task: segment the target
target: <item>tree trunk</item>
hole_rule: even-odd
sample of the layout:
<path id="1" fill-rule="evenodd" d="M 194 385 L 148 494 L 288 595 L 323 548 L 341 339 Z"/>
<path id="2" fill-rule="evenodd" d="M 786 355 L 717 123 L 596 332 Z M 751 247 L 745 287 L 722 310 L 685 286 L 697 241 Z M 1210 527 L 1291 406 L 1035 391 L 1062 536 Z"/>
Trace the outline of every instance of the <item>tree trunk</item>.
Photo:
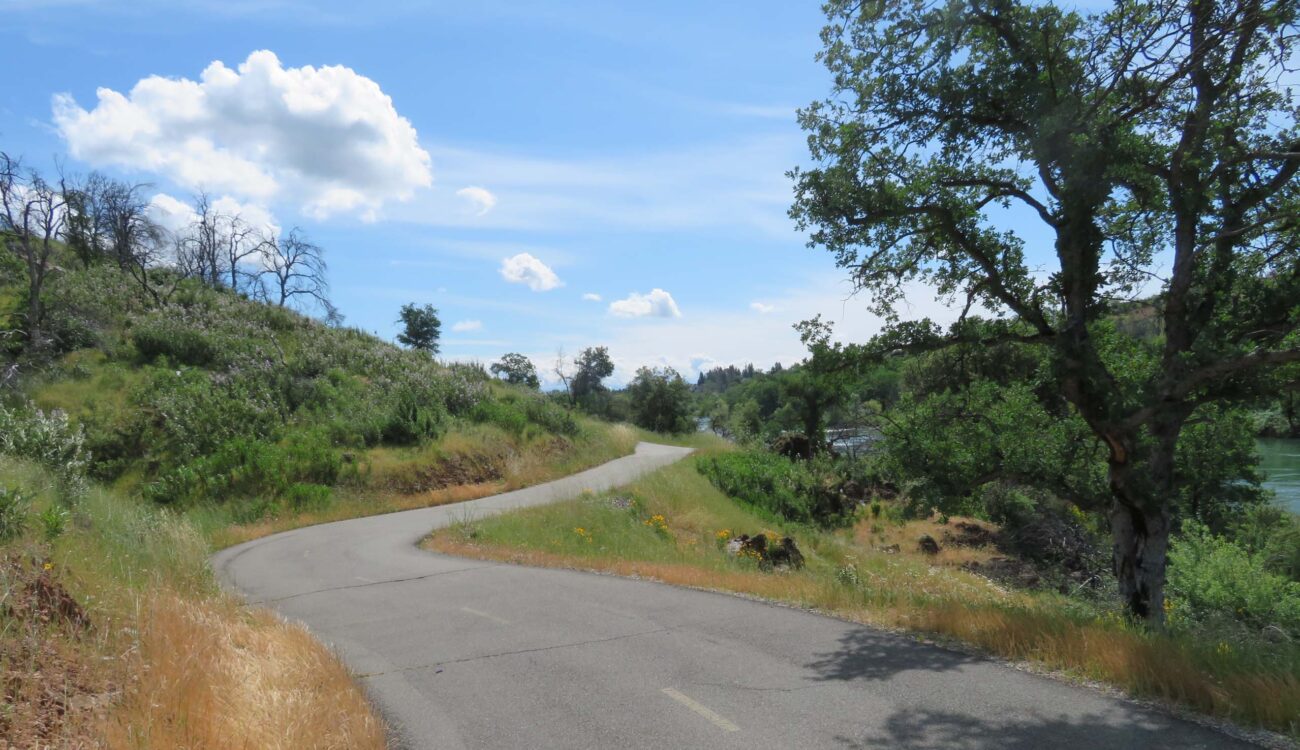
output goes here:
<path id="1" fill-rule="evenodd" d="M 1169 512 L 1163 508 L 1152 512 L 1128 504 L 1117 498 L 1113 504 L 1110 517 L 1113 542 L 1113 564 L 1121 599 L 1131 617 L 1155 627 L 1162 627 L 1164 620 L 1164 595 L 1166 560 L 1170 528 Z"/>
<path id="2" fill-rule="evenodd" d="M 1121 599 L 1130 617 L 1155 628 L 1164 626 L 1164 592 L 1168 544 L 1172 526 L 1172 512 L 1176 498 L 1175 456 L 1178 438 L 1192 407 L 1180 404 L 1159 413 L 1146 424 L 1146 440 L 1139 440 L 1139 433 L 1113 434 L 1106 439 L 1111 448 L 1109 476 L 1113 499 L 1110 516 L 1113 545 L 1113 565 Z"/>

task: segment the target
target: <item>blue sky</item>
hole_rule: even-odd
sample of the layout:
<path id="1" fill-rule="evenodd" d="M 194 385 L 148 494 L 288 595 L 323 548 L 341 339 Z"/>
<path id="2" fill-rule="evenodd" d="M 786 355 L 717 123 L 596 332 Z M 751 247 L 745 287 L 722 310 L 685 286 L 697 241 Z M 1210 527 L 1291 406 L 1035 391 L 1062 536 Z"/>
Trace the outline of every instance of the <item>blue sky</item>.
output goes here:
<path id="1" fill-rule="evenodd" d="M 786 216 L 792 190 L 784 173 L 806 158 L 793 110 L 828 92 L 829 77 L 814 60 L 823 19 L 815 2 L 518 3 L 498 1 L 458 4 L 332 2 L 0 0 L 0 66 L 9 72 L 0 94 L 0 148 L 48 169 L 57 155 L 75 171 L 94 169 L 156 186 L 161 211 L 203 189 L 278 227 L 300 226 L 328 251 L 334 300 L 350 323 L 391 339 L 398 306 L 409 301 L 433 303 L 444 318 L 444 357 L 491 362 L 507 351 L 524 352 L 547 374 L 560 349 L 570 355 L 588 345 L 608 345 L 624 380 L 640 364 L 673 366 L 689 377 L 714 364 L 792 362 L 802 357 L 792 323 L 819 313 L 836 322 L 843 337 L 861 339 L 877 328 L 826 252 L 808 249 Z M 943 314 L 944 306 L 920 289 L 910 300 L 913 315 Z"/>

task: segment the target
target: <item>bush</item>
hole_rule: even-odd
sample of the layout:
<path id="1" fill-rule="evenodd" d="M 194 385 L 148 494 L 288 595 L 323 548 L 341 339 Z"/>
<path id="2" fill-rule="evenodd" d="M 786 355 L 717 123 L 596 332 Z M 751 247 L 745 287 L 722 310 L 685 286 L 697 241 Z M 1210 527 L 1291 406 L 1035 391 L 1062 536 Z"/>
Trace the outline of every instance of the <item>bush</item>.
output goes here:
<path id="1" fill-rule="evenodd" d="M 21 493 L 17 490 L 0 486 L 0 542 L 7 541 L 22 534 L 26 527 L 28 510 L 31 502 Z"/>
<path id="2" fill-rule="evenodd" d="M 58 480 L 60 492 L 65 500 L 74 500 L 85 491 L 85 473 L 90 457 L 84 448 L 85 439 L 82 431 L 71 426 L 66 415 L 57 410 L 47 414 L 38 409 L 27 407 L 10 410 L 0 404 L 0 453 L 32 461 L 52 472 Z"/>
<path id="3" fill-rule="evenodd" d="M 1213 533 L 1202 524 L 1188 521 L 1170 547 L 1167 592 L 1170 609 L 1175 621 L 1182 618 L 1200 622 L 1231 619 L 1258 628 L 1273 626 L 1283 629 L 1293 637 L 1300 637 L 1300 584 L 1269 570 L 1264 557 Z"/>
<path id="4" fill-rule="evenodd" d="M 495 425 L 517 437 L 522 436 L 529 425 L 534 425 L 549 433 L 570 437 L 576 435 L 580 428 L 576 420 L 570 412 L 538 396 L 508 394 L 494 400 L 484 400 L 477 403 L 470 415 L 473 421 Z"/>
<path id="5" fill-rule="evenodd" d="M 249 497 L 282 498 L 292 503 L 313 502 L 319 499 L 319 490 L 305 488 L 306 485 L 331 485 L 336 482 L 342 467 L 342 460 L 321 432 L 307 432 L 287 441 L 272 443 L 250 438 L 235 438 L 224 444 L 213 454 L 173 469 L 146 488 L 145 495 L 156 502 L 183 505 Z"/>
<path id="6" fill-rule="evenodd" d="M 712 456 L 703 456 L 697 459 L 696 468 L 725 494 L 792 522 L 829 526 L 842 525 L 851 519 L 854 502 L 841 491 L 840 482 L 828 465 L 821 462 L 796 462 L 766 451 L 740 451 Z"/>

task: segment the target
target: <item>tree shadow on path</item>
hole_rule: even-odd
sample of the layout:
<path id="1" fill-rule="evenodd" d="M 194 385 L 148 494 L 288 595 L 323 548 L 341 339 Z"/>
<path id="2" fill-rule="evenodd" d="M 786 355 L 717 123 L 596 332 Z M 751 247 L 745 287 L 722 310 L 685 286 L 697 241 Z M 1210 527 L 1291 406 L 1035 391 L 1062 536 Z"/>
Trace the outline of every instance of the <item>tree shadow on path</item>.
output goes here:
<path id="1" fill-rule="evenodd" d="M 884 680 L 904 671 L 946 672 L 959 669 L 966 664 L 983 661 L 979 658 L 929 644 L 918 643 L 893 634 L 876 631 L 863 627 L 852 630 L 840 638 L 840 648 L 835 651 L 816 654 L 817 658 L 805 666 L 816 672 L 818 680 L 829 681 Z"/>
<path id="2" fill-rule="evenodd" d="M 1193 750 L 1197 748 L 1245 749 L 1253 746 L 1214 731 L 1132 708 L 1120 708 L 1110 715 L 1090 714 L 1075 716 L 1058 715 L 1054 717 L 1021 712 L 1015 717 L 979 718 L 955 713 L 922 709 L 903 709 L 891 715 L 881 728 L 859 738 L 839 737 L 844 747 L 853 749 L 882 748 L 905 750 L 1026 750 L 1081 748 L 1113 750 Z"/>

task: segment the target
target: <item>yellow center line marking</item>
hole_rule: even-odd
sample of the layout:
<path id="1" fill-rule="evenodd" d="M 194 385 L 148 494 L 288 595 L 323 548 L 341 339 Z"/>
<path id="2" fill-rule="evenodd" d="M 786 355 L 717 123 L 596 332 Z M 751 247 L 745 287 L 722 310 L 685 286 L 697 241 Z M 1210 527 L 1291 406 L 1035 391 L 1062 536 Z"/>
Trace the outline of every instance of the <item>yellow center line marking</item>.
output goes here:
<path id="1" fill-rule="evenodd" d="M 500 624 L 507 625 L 511 624 L 509 621 L 491 614 L 467 607 L 461 607 L 460 609 L 465 612 L 471 614 L 487 619 L 491 620 Z"/>
<path id="2" fill-rule="evenodd" d="M 663 693 L 713 724 L 723 731 L 732 732 L 739 731 L 739 727 L 732 722 L 716 713 L 688 696 L 673 688 L 663 688 Z"/>

